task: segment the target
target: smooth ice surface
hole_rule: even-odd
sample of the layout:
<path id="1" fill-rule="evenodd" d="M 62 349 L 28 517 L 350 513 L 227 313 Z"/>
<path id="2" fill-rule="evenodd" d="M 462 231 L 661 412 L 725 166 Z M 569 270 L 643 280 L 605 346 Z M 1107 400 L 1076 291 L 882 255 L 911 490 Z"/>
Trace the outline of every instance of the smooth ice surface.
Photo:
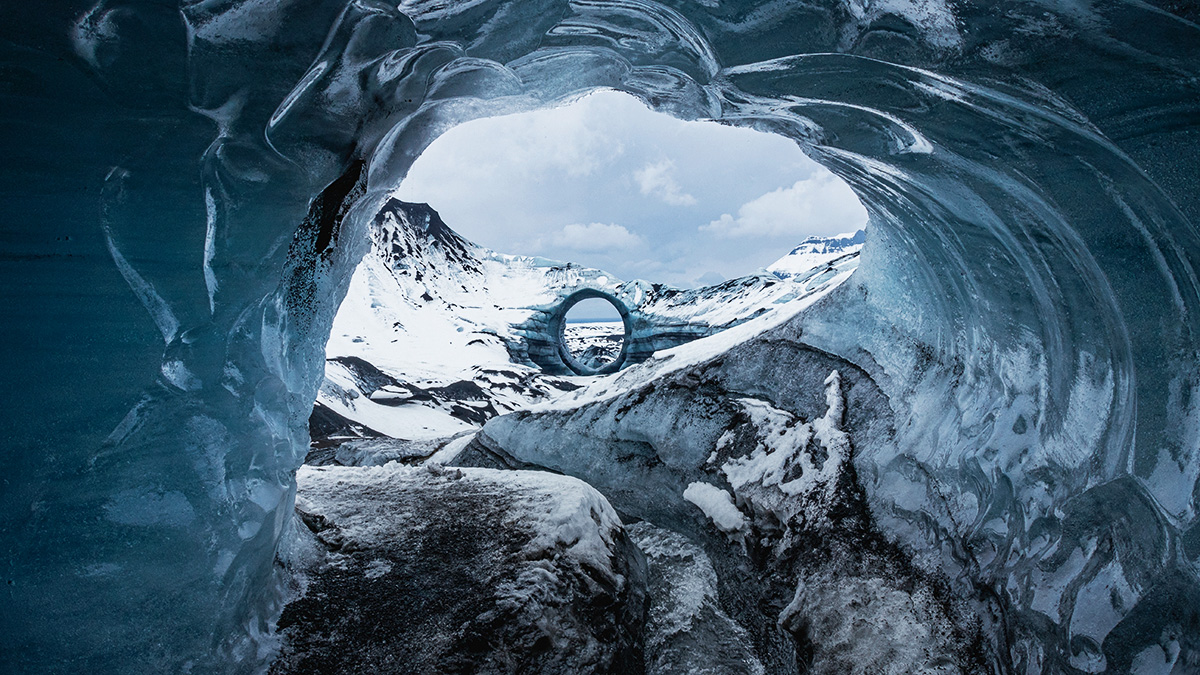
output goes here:
<path id="1" fill-rule="evenodd" d="M 272 560 L 292 517 L 294 475 L 309 441 L 305 423 L 323 376 L 324 342 L 355 265 L 367 247 L 367 224 L 430 140 L 465 119 L 552 106 L 597 88 L 617 88 L 682 119 L 710 118 L 784 134 L 848 182 L 871 213 L 861 271 L 800 320 L 806 342 L 861 366 L 888 396 L 897 422 L 894 450 L 853 458 L 880 527 L 924 565 L 992 593 L 1003 606 L 999 662 L 1016 670 L 1154 671 L 1157 661 L 1186 671 L 1199 661 L 1200 558 L 1197 320 L 1200 315 L 1196 103 L 1200 98 L 1200 17 L 1183 3 L 1119 1 L 1099 3 L 930 1 L 776 3 L 522 0 L 279 3 L 262 1 L 154 3 L 61 1 L 0 7 L 1 115 L 5 132 L 3 253 L 4 437 L 4 651 L 19 670 L 248 671 L 269 660 L 281 595 Z M 1110 613 L 1095 600 L 1111 580 Z"/>

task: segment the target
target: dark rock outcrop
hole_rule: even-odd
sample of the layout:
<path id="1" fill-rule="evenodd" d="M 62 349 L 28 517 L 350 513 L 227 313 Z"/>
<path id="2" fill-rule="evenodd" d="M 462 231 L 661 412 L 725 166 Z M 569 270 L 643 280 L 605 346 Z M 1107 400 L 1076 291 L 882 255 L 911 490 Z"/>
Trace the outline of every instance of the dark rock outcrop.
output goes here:
<path id="1" fill-rule="evenodd" d="M 382 467 L 306 467 L 299 474 L 298 515 L 317 538 L 316 554 L 289 562 L 304 587 L 303 595 L 286 606 L 279 624 L 285 646 L 270 671 L 277 675 L 307 673 L 640 673 L 643 669 L 643 635 L 647 610 L 645 562 L 604 497 L 577 479 L 541 472 L 390 466 Z"/>

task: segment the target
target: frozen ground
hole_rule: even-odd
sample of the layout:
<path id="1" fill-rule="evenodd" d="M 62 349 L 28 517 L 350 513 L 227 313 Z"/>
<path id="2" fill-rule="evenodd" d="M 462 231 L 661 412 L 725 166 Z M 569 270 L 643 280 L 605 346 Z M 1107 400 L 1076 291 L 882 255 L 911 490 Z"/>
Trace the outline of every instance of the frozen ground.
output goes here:
<path id="1" fill-rule="evenodd" d="M 600 321 L 598 322 L 582 322 L 566 324 L 564 332 L 564 342 L 576 359 L 593 368 L 598 368 L 615 360 L 620 353 L 624 339 L 624 324 L 619 321 Z"/>
<path id="2" fill-rule="evenodd" d="M 303 467 L 298 476 L 297 510 L 308 534 L 286 563 L 304 594 L 287 607 L 280 621 L 283 649 L 271 673 L 420 672 L 457 672 L 622 673 L 639 671 L 643 662 L 644 626 L 647 599 L 645 565 L 604 496 L 580 480 L 544 472 L 402 466 L 393 462 L 383 467 Z"/>

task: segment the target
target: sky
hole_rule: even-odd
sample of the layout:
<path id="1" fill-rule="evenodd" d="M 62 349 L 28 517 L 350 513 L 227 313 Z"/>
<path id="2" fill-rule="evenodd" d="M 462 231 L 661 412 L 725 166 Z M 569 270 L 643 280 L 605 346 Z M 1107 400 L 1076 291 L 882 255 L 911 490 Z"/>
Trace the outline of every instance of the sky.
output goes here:
<path id="1" fill-rule="evenodd" d="M 564 319 L 569 323 L 595 321 L 607 321 L 611 322 L 620 321 L 621 317 L 615 306 L 603 298 L 586 298 L 571 306 Z"/>
<path id="2" fill-rule="evenodd" d="M 755 272 L 778 259 L 807 236 L 852 232 L 865 226 L 866 212 L 848 186 L 781 136 L 710 122 L 686 122 L 652 111 L 629 95 L 603 90 L 559 108 L 465 122 L 439 137 L 417 160 L 396 193 L 402 200 L 429 203 L 450 227 L 468 239 L 502 253 L 542 256 L 598 268 L 626 280 L 638 278 L 685 287 L 700 286 Z"/>

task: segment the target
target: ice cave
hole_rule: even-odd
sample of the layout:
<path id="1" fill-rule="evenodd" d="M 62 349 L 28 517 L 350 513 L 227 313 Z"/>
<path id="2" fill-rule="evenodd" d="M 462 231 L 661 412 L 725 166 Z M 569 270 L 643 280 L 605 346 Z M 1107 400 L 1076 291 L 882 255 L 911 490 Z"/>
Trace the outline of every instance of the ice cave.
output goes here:
<path id="1" fill-rule="evenodd" d="M 19 673 L 1200 673 L 1200 303 L 1200 9 L 1182 0 L 403 0 L 54 0 L 0 4 L 4 318 L 3 621 L 0 671 Z M 473 120 L 558 108 L 596 91 L 620 91 L 661 114 L 782 136 L 847 184 L 870 215 L 865 234 L 803 243 L 772 268 L 696 288 L 675 288 L 472 243 L 428 205 L 394 193 L 434 140 Z M 583 288 L 625 310 L 617 368 L 562 370 L 563 314 Z M 450 363 L 469 374 L 447 384 L 432 371 Z"/>

